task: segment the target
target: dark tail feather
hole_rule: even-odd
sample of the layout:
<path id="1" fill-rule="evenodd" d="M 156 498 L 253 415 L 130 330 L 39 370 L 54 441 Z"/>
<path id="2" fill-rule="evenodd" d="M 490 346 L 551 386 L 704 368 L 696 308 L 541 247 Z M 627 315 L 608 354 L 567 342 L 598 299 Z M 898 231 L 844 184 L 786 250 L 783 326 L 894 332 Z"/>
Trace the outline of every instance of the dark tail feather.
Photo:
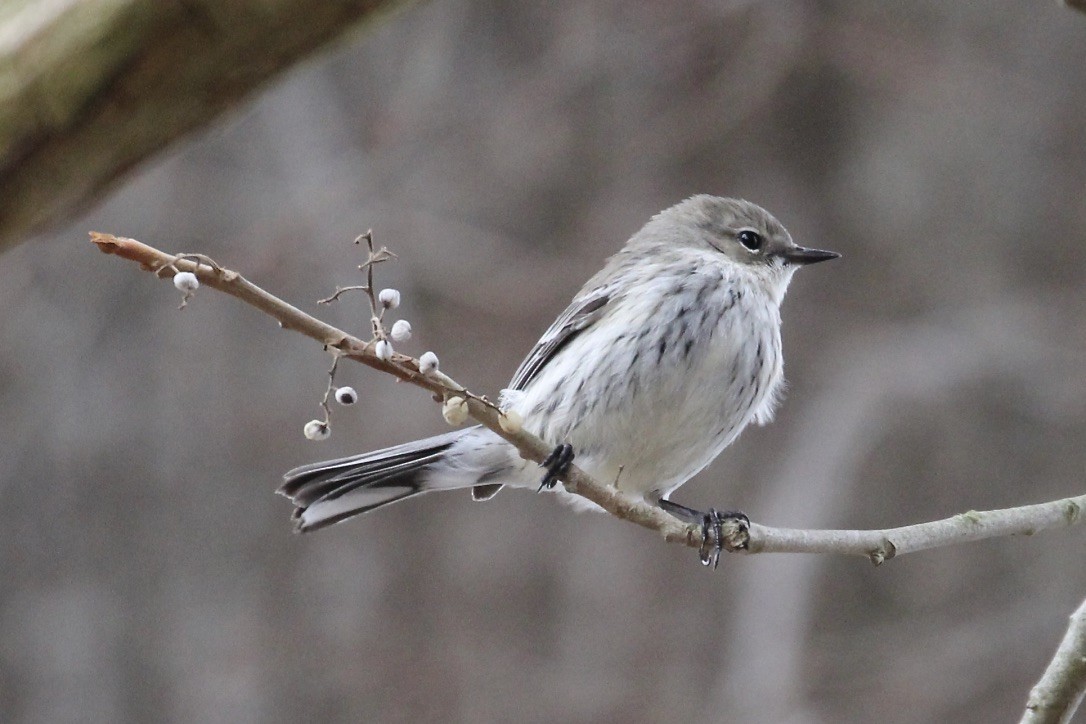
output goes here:
<path id="1" fill-rule="evenodd" d="M 313 531 L 426 491 L 419 476 L 426 466 L 440 459 L 445 452 L 465 431 L 458 431 L 369 453 L 302 466 L 286 473 L 284 482 L 277 492 L 289 498 L 296 507 L 293 516 L 299 533 Z"/>

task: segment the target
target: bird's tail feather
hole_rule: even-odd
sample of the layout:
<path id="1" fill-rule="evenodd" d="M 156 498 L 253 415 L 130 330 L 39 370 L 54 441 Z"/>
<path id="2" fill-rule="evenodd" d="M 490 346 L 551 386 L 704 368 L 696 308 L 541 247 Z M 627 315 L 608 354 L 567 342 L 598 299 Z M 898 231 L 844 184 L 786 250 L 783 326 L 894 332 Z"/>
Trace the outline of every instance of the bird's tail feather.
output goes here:
<path id="1" fill-rule="evenodd" d="M 276 491 L 289 498 L 296 507 L 293 516 L 299 532 L 313 531 L 426 491 L 425 483 L 420 474 L 427 466 L 441 459 L 444 454 L 466 431 L 462 430 L 364 454 L 301 466 L 285 474 L 283 485 Z"/>

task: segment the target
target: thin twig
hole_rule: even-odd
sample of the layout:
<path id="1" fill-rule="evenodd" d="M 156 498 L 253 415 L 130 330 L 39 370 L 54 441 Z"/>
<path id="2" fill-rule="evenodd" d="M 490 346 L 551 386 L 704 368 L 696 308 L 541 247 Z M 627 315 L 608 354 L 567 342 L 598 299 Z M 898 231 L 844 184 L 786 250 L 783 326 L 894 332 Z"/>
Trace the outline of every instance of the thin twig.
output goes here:
<path id="1" fill-rule="evenodd" d="M 1071 616 L 1068 628 L 1055 654 L 1038 683 L 1032 689 L 1020 724 L 1068 724 L 1086 694 L 1086 599 L 1077 609 Z"/>
<path id="2" fill-rule="evenodd" d="M 1007 535 L 1025 535 L 1082 523 L 1085 495 L 1016 508 L 965 513 L 943 520 L 884 530 L 802 530 L 773 528 L 752 523 L 747 528 L 731 520 L 725 521 L 724 545 L 727 550 L 755 553 L 792 552 L 862 555 L 877 564 L 902 554 L 947 545 Z M 465 397 L 471 417 L 516 447 L 522 458 L 542 463 L 553 447 L 525 429 L 507 433 L 500 425 L 500 410 L 486 399 L 472 393 L 443 373 L 421 374 L 417 359 L 395 352 L 387 362 L 378 358 L 369 344 L 314 317 L 263 290 L 235 272 L 167 254 L 135 240 L 92 232 L 91 239 L 101 251 L 140 263 L 144 269 L 156 272 L 167 266 L 196 274 L 201 283 L 236 297 L 277 319 L 282 327 L 307 335 L 340 355 L 427 390 L 438 401 L 452 394 Z M 700 526 L 682 523 L 655 506 L 626 495 L 613 486 L 601 484 L 573 464 L 561 478 L 567 491 L 584 497 L 611 514 L 657 532 L 667 541 L 698 549 L 704 544 Z M 394 256 L 384 248 L 372 251 L 372 234 L 365 234 L 371 254 L 365 266 L 372 296 L 372 266 Z"/>
<path id="3" fill-rule="evenodd" d="M 328 378 L 326 389 L 321 400 L 320 405 L 324 413 L 324 422 L 326 426 L 330 424 L 331 411 L 329 401 L 335 388 L 335 377 L 340 357 L 338 352 L 332 351 L 333 362 L 327 374 Z"/>
<path id="4" fill-rule="evenodd" d="M 379 305 L 374 289 L 374 281 L 373 277 L 375 264 L 395 259 L 396 255 L 383 246 L 375 252 L 373 244 L 373 233 L 371 229 L 355 239 L 355 244 L 359 244 L 365 239 L 368 252 L 367 260 L 357 268 L 366 272 L 367 284 L 359 288 L 366 290 L 368 295 L 371 309 L 371 325 L 375 339 L 387 340 L 387 336 L 382 325 L 384 314 L 387 309 L 383 304 Z"/>
<path id="5" fill-rule="evenodd" d="M 337 300 L 343 293 L 354 291 L 361 291 L 372 292 L 371 288 L 365 285 L 351 285 L 353 286 L 341 287 L 337 287 L 334 293 L 329 297 L 318 300 L 317 304 L 327 305 Z"/>

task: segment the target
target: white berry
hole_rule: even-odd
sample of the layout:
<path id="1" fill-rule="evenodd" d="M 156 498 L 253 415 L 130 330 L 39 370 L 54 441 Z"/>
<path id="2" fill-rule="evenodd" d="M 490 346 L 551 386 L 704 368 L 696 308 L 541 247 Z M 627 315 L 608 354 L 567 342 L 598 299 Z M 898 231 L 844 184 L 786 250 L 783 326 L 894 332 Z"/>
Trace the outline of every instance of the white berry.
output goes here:
<path id="1" fill-rule="evenodd" d="M 462 397 L 454 396 L 446 399 L 443 405 L 442 412 L 443 416 L 447 423 L 453 426 L 460 426 L 468 417 L 468 406 L 467 401 Z"/>
<path id="2" fill-rule="evenodd" d="M 401 297 L 400 293 L 398 290 L 391 288 L 387 288 L 380 291 L 378 299 L 382 306 L 387 309 L 395 309 L 400 305 Z"/>
<path id="3" fill-rule="evenodd" d="M 306 439 L 317 441 L 327 439 L 330 435 L 330 428 L 326 422 L 319 420 L 311 420 L 305 424 L 303 431 Z"/>
<path id="4" fill-rule="evenodd" d="M 409 340 L 412 335 L 412 331 L 411 324 L 406 320 L 401 319 L 396 321 L 392 326 L 390 334 L 393 340 L 400 342 Z"/>
<path id="5" fill-rule="evenodd" d="M 377 358 L 383 361 L 389 361 L 392 357 L 394 351 L 391 344 L 385 340 L 378 340 L 375 346 L 375 354 Z"/>
<path id="6" fill-rule="evenodd" d="M 523 417 L 516 410 L 506 410 L 501 413 L 499 417 L 499 424 L 502 430 L 508 433 L 513 434 L 520 432 L 523 426 Z"/>
<path id="7" fill-rule="evenodd" d="M 438 357 L 431 350 L 423 354 L 419 360 L 419 371 L 423 374 L 429 374 L 438 370 L 439 364 Z"/>
<path id="8" fill-rule="evenodd" d="M 199 281 L 197 277 L 194 273 L 185 271 L 176 273 L 173 278 L 173 283 L 177 289 L 187 294 L 191 294 L 199 288 Z"/>
<path id="9" fill-rule="evenodd" d="M 359 398 L 354 388 L 349 386 L 345 386 L 336 389 L 334 394 L 336 401 L 340 404 L 345 406 L 355 404 Z"/>

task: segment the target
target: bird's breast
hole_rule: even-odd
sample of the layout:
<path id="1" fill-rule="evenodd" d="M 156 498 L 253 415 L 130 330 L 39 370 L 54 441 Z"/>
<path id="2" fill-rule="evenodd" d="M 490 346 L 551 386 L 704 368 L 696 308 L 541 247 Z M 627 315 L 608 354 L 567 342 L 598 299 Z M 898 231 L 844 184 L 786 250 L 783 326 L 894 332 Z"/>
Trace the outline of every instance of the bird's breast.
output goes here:
<path id="1" fill-rule="evenodd" d="M 621 467 L 621 487 L 636 492 L 671 489 L 695 474 L 732 442 L 760 409 L 772 401 L 781 378 L 779 311 L 770 298 L 755 288 L 714 273 L 665 280 L 646 291 L 620 299 L 603 319 L 567 346 L 528 394 L 536 399 L 526 415 L 546 440 L 573 443 L 581 462 L 609 478 Z"/>

